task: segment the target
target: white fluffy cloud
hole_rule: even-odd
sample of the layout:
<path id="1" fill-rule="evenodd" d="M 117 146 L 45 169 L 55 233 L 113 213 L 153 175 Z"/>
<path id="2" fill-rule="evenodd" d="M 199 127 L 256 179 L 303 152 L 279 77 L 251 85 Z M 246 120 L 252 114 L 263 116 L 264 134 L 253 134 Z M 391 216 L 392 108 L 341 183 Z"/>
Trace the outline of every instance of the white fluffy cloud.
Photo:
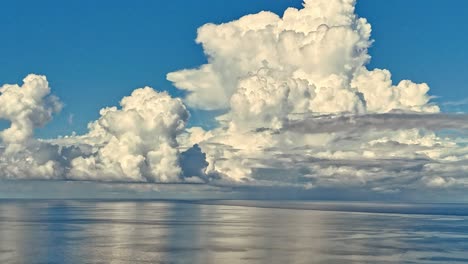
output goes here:
<path id="1" fill-rule="evenodd" d="M 35 128 L 43 126 L 52 119 L 52 115 L 60 111 L 62 106 L 57 97 L 50 95 L 51 91 L 47 80 L 45 76 L 30 74 L 23 81 L 23 86 L 6 84 L 0 87 L 0 119 L 5 119 L 11 122 L 11 126 L 0 133 L 0 137 L 6 146 L 6 151 L 11 152 L 19 150 L 31 139 Z"/>
<path id="2" fill-rule="evenodd" d="M 1 88 L 0 103 L 0 117 L 11 121 L 11 127 L 1 132 L 1 138 L 4 146 L 0 151 L 0 176 L 4 178 L 37 179 L 58 179 L 143 182 L 179 182 L 185 179 L 180 162 L 180 155 L 178 147 L 177 136 L 184 131 L 189 114 L 181 100 L 172 98 L 165 92 L 158 92 L 149 87 L 134 90 L 131 95 L 123 98 L 120 103 L 120 107 L 108 107 L 101 110 L 99 119 L 89 124 L 89 132 L 79 136 L 74 135 L 45 141 L 32 138 L 34 128 L 43 125 L 52 118 L 52 114 L 60 110 L 61 105 L 57 98 L 50 95 L 50 89 L 44 76 L 30 75 L 24 79 L 24 86 L 12 85 L 5 85 Z M 198 167 L 197 175 L 189 175 L 203 178 L 206 165 L 204 159 Z"/>
<path id="3" fill-rule="evenodd" d="M 425 112 L 438 112 L 438 106 L 429 105 L 428 88 L 427 84 L 416 84 L 409 81 L 403 81 L 396 86 L 392 85 L 390 73 L 386 70 L 366 70 L 365 65 L 370 59 L 367 50 L 372 43 L 370 39 L 371 25 L 363 18 L 359 18 L 354 12 L 354 0 L 307 0 L 301 10 L 291 8 L 287 9 L 282 18 L 268 11 L 243 17 L 238 20 L 219 25 L 207 24 L 198 29 L 197 42 L 203 45 L 204 50 L 210 62 L 197 68 L 170 73 L 166 76 L 176 87 L 189 91 L 186 101 L 189 105 L 205 109 L 213 109 L 231 107 L 235 111 L 241 108 L 246 112 L 250 110 L 271 112 L 273 104 L 279 104 L 280 108 L 274 108 L 274 112 L 282 111 L 282 115 L 293 112 L 311 112 L 330 113 L 351 112 L 355 113 L 372 112 L 386 112 L 397 109 Z"/>
<path id="4" fill-rule="evenodd" d="M 0 139 L 4 146 L 0 150 L 0 176 L 7 178 L 24 178 L 39 177 L 46 178 L 55 177 L 62 173 L 59 163 L 51 158 L 56 150 L 53 146 L 48 146 L 36 141 L 33 137 L 34 129 L 43 126 L 52 119 L 53 114 L 59 112 L 62 106 L 58 98 L 50 94 L 51 90 L 48 82 L 45 76 L 30 74 L 23 81 L 23 86 L 6 84 L 0 87 L 0 119 L 4 119 L 10 121 L 10 126 L 4 130 L 0 132 Z"/>
<path id="5" fill-rule="evenodd" d="M 175 137 L 184 130 L 189 114 L 180 99 L 173 99 L 166 93 L 159 93 L 148 87 L 133 91 L 132 96 L 124 97 L 120 103 L 121 109 L 115 107 L 105 108 L 100 111 L 101 117 L 90 125 L 90 133 L 82 137 L 87 137 L 94 151 L 89 157 L 77 157 L 71 161 L 71 167 L 70 176 L 74 178 L 91 179 L 98 179 L 102 177 L 106 179 L 159 182 L 177 182 L 181 171 L 178 161 L 178 145 Z"/>
<path id="6" fill-rule="evenodd" d="M 367 69 L 366 65 L 370 59 L 367 51 L 371 44 L 371 25 L 363 18 L 359 18 L 354 12 L 355 0 L 306 0 L 302 9 L 288 8 L 282 17 L 266 12 L 246 16 L 234 21 L 218 25 L 206 24 L 199 29 L 197 40 L 203 47 L 209 62 L 195 69 L 187 69 L 167 74 L 167 78 L 177 87 L 189 92 L 186 101 L 190 106 L 205 109 L 226 109 L 228 113 L 218 118 L 221 127 L 208 132 L 196 127 L 189 131 L 188 144 L 200 143 L 210 163 L 208 169 L 219 173 L 239 182 L 277 184 L 295 184 L 309 188 L 316 186 L 365 186 L 376 191 L 394 191 L 405 186 L 449 186 L 441 182 L 462 183 L 463 174 L 456 163 L 466 159 L 466 149 L 451 138 L 439 136 L 430 129 L 467 129 L 458 122 L 466 118 L 440 115 L 438 106 L 431 103 L 428 84 L 419 84 L 406 80 L 394 85 L 389 70 Z M 453 170 L 450 180 L 444 178 L 441 163 Z"/>
<path id="7" fill-rule="evenodd" d="M 356 116 L 395 112 L 438 113 L 440 108 L 430 102 L 428 84 L 418 84 L 405 80 L 394 86 L 389 70 L 369 70 L 365 66 L 370 59 L 367 50 L 372 43 L 370 24 L 363 18 L 359 18 L 354 12 L 354 0 L 307 0 L 301 10 L 288 8 L 281 17 L 267 11 L 243 17 L 238 20 L 218 25 L 206 24 L 198 30 L 197 42 L 203 45 L 209 63 L 196 69 L 188 69 L 171 73 L 166 76 L 177 87 L 189 92 L 186 101 L 190 106 L 205 109 L 227 108 L 227 114 L 219 118 L 222 127 L 206 133 L 202 141 L 192 140 L 190 144 L 199 143 L 207 154 L 209 169 L 237 181 L 258 181 L 258 171 L 290 167 L 289 172 L 301 166 L 306 175 L 330 175 L 336 184 L 364 181 L 353 176 L 356 172 L 352 167 L 338 166 L 320 169 L 316 164 L 307 164 L 306 160 L 316 158 L 314 153 L 340 153 L 340 148 L 351 148 L 347 152 L 356 159 L 365 158 L 362 154 L 371 155 L 372 151 L 360 150 L 365 143 L 376 136 L 361 130 L 360 138 L 355 138 L 356 142 L 340 140 L 346 137 L 347 126 L 345 122 L 331 121 L 332 126 L 322 127 L 323 119 L 314 116 L 333 115 L 338 117 L 343 115 Z M 285 131 L 284 127 L 292 123 L 307 123 L 317 125 L 302 133 L 298 131 Z M 283 171 L 281 181 L 297 181 L 289 178 L 288 171 Z M 361 169 L 359 175 L 372 175 L 368 171 Z M 412 153 L 400 153 L 399 159 Z M 393 131 L 399 128 L 382 127 Z M 276 161 L 277 166 L 272 166 L 271 160 Z"/>

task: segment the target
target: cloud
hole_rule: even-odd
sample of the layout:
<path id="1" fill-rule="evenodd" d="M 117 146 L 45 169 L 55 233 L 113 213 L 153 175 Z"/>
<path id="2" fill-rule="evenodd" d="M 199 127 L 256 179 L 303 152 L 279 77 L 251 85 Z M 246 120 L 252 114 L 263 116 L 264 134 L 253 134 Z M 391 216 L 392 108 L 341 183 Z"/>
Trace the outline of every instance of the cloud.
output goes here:
<path id="1" fill-rule="evenodd" d="M 205 180 L 209 180 L 206 174 L 206 169 L 209 164 L 206 160 L 206 154 L 202 152 L 201 148 L 196 144 L 184 152 L 181 153 L 180 158 L 180 163 L 182 171 L 184 176 L 188 178 L 196 178 Z"/>
<path id="2" fill-rule="evenodd" d="M 74 158 L 71 162 L 71 169 L 69 173 L 71 177 L 81 179 L 95 179 L 100 177 L 112 179 L 122 179 L 132 181 L 167 182 L 178 182 L 181 171 L 178 162 L 178 144 L 176 138 L 184 129 L 189 116 L 188 112 L 180 100 L 171 98 L 166 92 L 160 93 L 148 87 L 134 90 L 129 97 L 124 97 L 120 103 L 121 109 L 114 107 L 105 108 L 100 111 L 101 117 L 89 125 L 90 132 L 85 136 L 94 151 L 87 156 Z"/>
<path id="3" fill-rule="evenodd" d="M 201 44 L 209 62 L 197 68 L 168 73 L 167 77 L 175 86 L 188 92 L 185 102 L 190 106 L 203 109 L 225 109 L 226 114 L 217 118 L 220 124 L 218 128 L 208 131 L 198 128 L 190 129 L 187 144 L 199 144 L 210 163 L 207 169 L 234 180 L 235 184 L 294 185 L 309 188 L 339 186 L 366 187 L 377 192 L 394 192 L 403 188 L 422 188 L 427 185 L 427 176 L 446 175 L 442 170 L 443 166 L 454 175 L 449 182 L 464 186 L 463 171 L 457 166 L 467 158 L 465 145 L 456 139 L 438 135 L 435 131 L 454 130 L 463 131 L 467 129 L 465 115 L 441 114 L 439 107 L 430 101 L 429 85 L 405 80 L 394 85 L 389 70 L 365 68 L 371 57 L 367 51 L 371 44 L 371 27 L 366 19 L 358 17 L 354 12 L 355 0 L 307 0 L 302 9 L 288 8 L 282 17 L 269 12 L 261 12 L 219 25 L 207 24 L 198 29 L 197 42 Z"/>
<path id="4" fill-rule="evenodd" d="M 377 69 L 370 71 L 364 67 L 370 58 L 367 51 L 373 41 L 370 39 L 371 27 L 366 19 L 358 17 L 354 12 L 354 1 L 332 0 L 333 1 L 311 0 L 305 2 L 303 9 L 288 8 L 282 18 L 270 12 L 262 12 L 219 25 L 207 24 L 198 29 L 197 43 L 201 43 L 208 58 L 208 63 L 195 69 L 187 69 L 167 74 L 167 78 L 177 87 L 189 92 L 186 101 L 190 106 L 204 109 L 235 108 L 242 108 L 247 112 L 252 109 L 256 113 L 263 110 L 268 111 L 276 104 L 274 111 L 299 112 L 316 112 L 327 113 L 350 112 L 356 113 L 371 112 L 386 112 L 397 109 L 425 112 L 438 112 L 438 106 L 428 104 L 430 97 L 426 94 L 429 88 L 426 84 L 416 84 L 410 81 L 402 81 L 396 86 L 392 84 L 390 71 Z M 239 105 L 240 101 L 250 105 Z"/>
<path id="5" fill-rule="evenodd" d="M 54 160 L 49 159 L 55 150 L 53 146 L 47 146 L 33 139 L 34 129 L 43 126 L 51 120 L 53 115 L 61 110 L 62 105 L 58 98 L 50 94 L 51 90 L 48 82 L 45 76 L 30 74 L 23 81 L 23 85 L 6 84 L 0 87 L 0 119 L 4 119 L 10 122 L 10 127 L 0 132 L 0 137 L 1 141 L 4 146 L 0 150 L 0 166 L 1 176 L 6 178 L 55 177 L 61 173 L 59 163 Z"/>
<path id="6" fill-rule="evenodd" d="M 6 152 L 12 152 L 21 150 L 25 145 L 32 138 L 35 128 L 43 126 L 52 119 L 53 115 L 61 110 L 62 105 L 58 98 L 50 94 L 51 91 L 47 80 L 45 76 L 30 74 L 23 81 L 23 86 L 7 84 L 0 87 L 0 119 L 6 119 L 11 123 L 9 128 L 5 129 L 0 133 L 0 137 L 6 146 Z"/>
<path id="7" fill-rule="evenodd" d="M 69 114 L 67 120 L 68 125 L 73 125 L 74 121 L 74 114 Z"/>
<path id="8" fill-rule="evenodd" d="M 88 125 L 89 132 L 83 135 L 75 135 L 49 140 L 39 140 L 32 138 L 34 128 L 43 125 L 52 118 L 52 114 L 60 110 L 61 105 L 56 97 L 50 95 L 50 89 L 44 76 L 29 75 L 22 87 L 15 85 L 6 85 L 1 88 L 0 102 L 4 102 L 0 109 L 1 116 L 11 121 L 11 127 L 2 132 L 2 141 L 5 146 L 0 153 L 0 161 L 1 177 L 12 179 L 42 179 L 83 180 L 125 182 L 180 182 L 185 180 L 179 159 L 183 160 L 185 166 L 188 162 L 179 153 L 177 136 L 184 131 L 189 114 L 181 100 L 172 98 L 165 92 L 158 92 L 149 87 L 134 90 L 131 95 L 123 98 L 120 103 L 120 107 L 107 107 L 100 111 L 101 117 Z M 204 174 L 195 173 L 192 168 L 190 176 L 206 178 Z M 197 161 L 206 166 L 202 155 Z M 197 164 L 192 161 L 192 167 L 196 168 Z"/>
<path id="9" fill-rule="evenodd" d="M 435 176 L 431 177 L 424 177 L 423 179 L 428 187 L 437 188 L 443 187 L 450 186 L 454 180 L 453 178 L 446 178 L 448 179 L 438 176 Z"/>
<path id="10" fill-rule="evenodd" d="M 460 100 L 454 101 L 448 101 L 443 103 L 444 106 L 455 106 L 453 107 L 459 106 L 463 106 L 468 105 L 468 98 L 465 98 Z"/>
<path id="11" fill-rule="evenodd" d="M 282 130 L 290 130 L 299 133 L 330 133 L 338 131 L 342 132 L 347 131 L 350 133 L 354 131 L 358 132 L 368 130 L 404 130 L 418 128 L 418 129 L 435 130 L 451 129 L 454 130 L 468 130 L 468 115 L 464 114 L 445 114 L 441 113 L 431 114 L 409 113 L 383 113 L 381 114 L 347 115 L 299 116 L 300 120 L 290 120 L 282 126 Z"/>

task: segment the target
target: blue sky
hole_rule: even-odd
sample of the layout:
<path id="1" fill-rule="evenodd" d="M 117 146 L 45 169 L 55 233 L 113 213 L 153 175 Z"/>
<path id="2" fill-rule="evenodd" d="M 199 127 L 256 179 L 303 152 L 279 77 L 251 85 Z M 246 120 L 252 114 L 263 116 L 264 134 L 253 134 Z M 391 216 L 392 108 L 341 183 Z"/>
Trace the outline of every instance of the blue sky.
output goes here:
<path id="1" fill-rule="evenodd" d="M 39 137 L 52 137 L 69 134 L 73 131 L 85 133 L 87 123 L 99 116 L 98 112 L 102 107 L 116 105 L 119 100 L 136 88 L 148 85 L 160 90 L 166 90 L 176 97 L 183 94 L 166 81 L 166 73 L 180 69 L 196 67 L 206 61 L 201 47 L 194 42 L 197 28 L 207 22 L 221 23 L 263 10 L 272 10 L 280 15 L 287 6 L 301 7 L 301 0 L 286 0 L 280 1 L 260 0 L 216 1 L 212 0 L 162 1 L 109 1 L 35 1 L 19 0 L 15 1 L 3 1 L 0 5 L 3 16 L 0 32 L 2 39 L 0 46 L 0 83 L 19 83 L 26 74 L 35 73 L 47 75 L 54 93 L 65 103 L 65 108 L 51 123 L 37 132 Z M 465 17 L 468 12 L 468 1 L 455 1 L 415 0 L 411 1 L 401 0 L 384 1 L 360 0 L 357 5 L 357 13 L 369 20 L 373 27 L 372 38 L 376 40 L 370 51 L 372 58 L 370 68 L 376 67 L 391 69 L 395 81 L 406 78 L 418 82 L 427 82 L 431 88 L 430 94 L 439 97 L 435 101 L 456 101 L 468 97 L 468 75 L 462 73 L 468 68 L 468 55 L 466 48 L 468 29 L 465 25 Z M 211 115 L 200 110 L 192 113 L 191 123 L 211 126 Z M 465 111 L 466 106 L 441 106 L 448 111 Z M 73 114 L 73 124 L 66 122 Z"/>

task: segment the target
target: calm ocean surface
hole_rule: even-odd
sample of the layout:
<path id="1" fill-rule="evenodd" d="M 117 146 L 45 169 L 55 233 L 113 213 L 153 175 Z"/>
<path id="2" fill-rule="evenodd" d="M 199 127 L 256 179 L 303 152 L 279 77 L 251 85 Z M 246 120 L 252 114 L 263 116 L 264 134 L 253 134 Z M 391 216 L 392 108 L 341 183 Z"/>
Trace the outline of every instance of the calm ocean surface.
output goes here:
<path id="1" fill-rule="evenodd" d="M 468 263 L 468 206 L 459 204 L 393 204 L 308 202 L 211 201 L 199 202 L 153 201 L 21 201 L 0 201 L 0 263 L 58 263 L 198 263 L 202 264 L 217 263 L 223 264 L 240 263 Z"/>

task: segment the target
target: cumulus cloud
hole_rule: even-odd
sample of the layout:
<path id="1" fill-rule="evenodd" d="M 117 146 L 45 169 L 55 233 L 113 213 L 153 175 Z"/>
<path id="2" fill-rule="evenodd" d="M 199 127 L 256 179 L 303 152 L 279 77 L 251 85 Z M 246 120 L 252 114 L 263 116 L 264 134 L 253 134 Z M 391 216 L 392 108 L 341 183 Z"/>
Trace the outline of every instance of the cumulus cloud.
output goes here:
<path id="1" fill-rule="evenodd" d="M 10 126 L 4 130 L 0 132 L 0 137 L 3 147 L 0 151 L 0 166 L 1 176 L 8 178 L 53 177 L 61 173 L 58 162 L 50 158 L 53 154 L 55 150 L 52 146 L 46 146 L 40 142 L 35 141 L 33 137 L 35 128 L 41 127 L 51 120 L 53 115 L 61 110 L 62 105 L 58 98 L 50 94 L 51 90 L 48 82 L 45 76 L 30 74 L 23 81 L 23 85 L 6 84 L 0 87 L 0 119 L 4 119 L 10 122 Z"/>
<path id="2" fill-rule="evenodd" d="M 430 101 L 429 85 L 405 80 L 394 85 L 389 70 L 367 68 L 370 57 L 367 51 L 371 44 L 371 27 L 367 20 L 356 15 L 353 0 L 306 0 L 302 9 L 288 8 L 281 17 L 269 12 L 261 12 L 219 25 L 207 24 L 198 29 L 197 42 L 201 44 L 208 58 L 208 63 L 197 68 L 168 73 L 167 77 L 175 86 L 188 92 L 185 102 L 193 107 L 205 109 L 225 109 L 227 113 L 217 118 L 221 127 L 210 131 L 194 128 L 190 130 L 187 144 L 199 143 L 210 164 L 206 171 L 215 171 L 240 183 L 253 184 L 294 184 L 308 188 L 324 186 L 366 186 L 372 190 L 382 192 L 396 191 L 403 186 L 428 186 L 428 175 L 444 179 L 442 168 L 451 168 L 453 177 L 445 182 L 462 184 L 463 171 L 457 166 L 466 159 L 466 147 L 456 139 L 440 135 L 433 131 L 454 130 L 466 130 L 466 116 L 441 114 L 439 107 Z"/>
<path id="3" fill-rule="evenodd" d="M 0 116 L 11 122 L 11 127 L 3 131 L 1 137 L 4 147 L 0 153 L 0 169 L 4 178 L 84 180 L 105 181 L 152 182 L 179 182 L 184 179 L 183 170 L 180 165 L 180 158 L 183 162 L 188 163 L 179 153 L 177 136 L 184 131 L 189 114 L 181 100 L 172 98 L 165 92 L 158 92 L 149 87 L 134 90 L 131 95 L 123 98 L 120 103 L 120 107 L 108 107 L 101 110 L 99 119 L 89 124 L 89 132 L 83 135 L 74 135 L 46 141 L 32 138 L 34 128 L 43 125 L 52 118 L 52 114 L 60 110 L 61 105 L 57 98 L 50 95 L 50 89 L 44 76 L 29 75 L 25 80 L 23 86 L 13 85 L 2 85 L 0 99 Z M 202 177 L 202 167 L 198 167 L 201 172 L 194 172 L 195 164 L 190 172 L 192 177 Z M 195 159 L 205 166 L 206 160 Z"/>
<path id="4" fill-rule="evenodd" d="M 189 105 L 205 109 L 224 108 L 228 106 L 258 111 L 270 109 L 273 103 L 279 103 L 279 107 L 273 110 L 285 114 L 296 111 L 329 113 L 350 112 L 356 113 L 369 112 L 386 112 L 397 109 L 425 112 L 437 112 L 439 107 L 429 104 L 430 98 L 427 94 L 429 87 L 425 84 L 418 84 L 405 80 L 396 85 L 392 84 L 390 71 L 386 70 L 366 70 L 365 65 L 370 59 L 367 50 L 372 42 L 370 38 L 371 27 L 366 19 L 358 17 L 354 12 L 354 0 L 307 0 L 301 10 L 293 8 L 287 9 L 282 18 L 270 12 L 264 12 L 243 17 L 238 20 L 219 25 L 207 24 L 199 28 L 197 40 L 203 47 L 210 61 L 196 69 L 188 69 L 171 73 L 166 76 L 177 87 L 189 92 L 186 101 Z"/>
<path id="5" fill-rule="evenodd" d="M 60 111 L 62 106 L 58 98 L 50 94 L 51 91 L 47 80 L 45 76 L 30 74 L 23 81 L 23 86 L 7 84 L 0 87 L 0 119 L 8 120 L 11 124 L 10 127 L 4 130 L 0 133 L 0 137 L 6 146 L 6 152 L 11 152 L 20 150 L 32 137 L 35 128 L 43 126 L 52 119 L 52 115 Z"/>
<path id="6" fill-rule="evenodd" d="M 88 156 L 75 158 L 71 162 L 70 177 L 84 179 L 94 179 L 99 176 L 108 179 L 123 179 L 133 181 L 166 182 L 174 182 L 178 181 L 181 170 L 178 164 L 178 153 L 176 137 L 184 130 L 189 114 L 181 100 L 171 98 L 166 92 L 160 93 L 148 87 L 133 91 L 129 97 L 124 97 L 120 103 L 121 109 L 114 107 L 105 108 L 100 111 L 101 117 L 89 125 L 90 130 L 86 137 L 94 152 Z"/>

